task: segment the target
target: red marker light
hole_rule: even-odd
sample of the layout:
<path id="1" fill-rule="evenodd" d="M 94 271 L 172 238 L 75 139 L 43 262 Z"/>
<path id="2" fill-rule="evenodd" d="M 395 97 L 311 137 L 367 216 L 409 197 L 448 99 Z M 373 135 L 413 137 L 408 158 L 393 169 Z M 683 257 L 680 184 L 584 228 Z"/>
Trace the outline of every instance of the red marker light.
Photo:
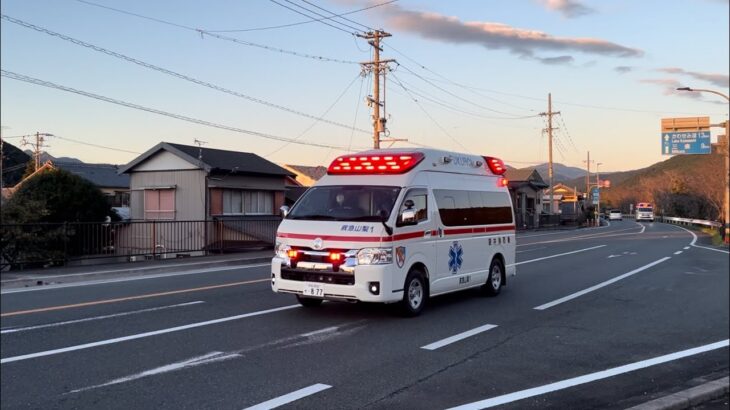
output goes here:
<path id="1" fill-rule="evenodd" d="M 292 259 L 297 257 L 298 255 L 298 251 L 296 250 L 290 250 L 287 252 L 287 256 Z"/>
<path id="2" fill-rule="evenodd" d="M 483 157 L 485 161 L 487 166 L 492 173 L 496 175 L 502 175 L 506 172 L 506 168 L 503 161 L 501 159 L 493 157 L 488 157 Z"/>
<path id="3" fill-rule="evenodd" d="M 416 152 L 405 152 L 401 153 L 395 153 L 391 156 L 373 155 L 369 155 L 365 154 L 357 157 L 347 156 L 341 156 L 335 159 L 328 168 L 328 174 L 342 175 L 353 174 L 365 175 L 366 174 L 401 174 L 410 170 L 420 163 L 425 157 L 424 153 Z"/>
<path id="4" fill-rule="evenodd" d="M 509 180 L 506 178 L 503 177 L 498 180 L 498 186 L 501 187 L 507 187 L 509 183 Z"/>
<path id="5" fill-rule="evenodd" d="M 342 254 L 340 253 L 332 252 L 330 253 L 329 254 L 329 260 L 335 262 L 337 262 L 341 260 L 342 258 Z"/>

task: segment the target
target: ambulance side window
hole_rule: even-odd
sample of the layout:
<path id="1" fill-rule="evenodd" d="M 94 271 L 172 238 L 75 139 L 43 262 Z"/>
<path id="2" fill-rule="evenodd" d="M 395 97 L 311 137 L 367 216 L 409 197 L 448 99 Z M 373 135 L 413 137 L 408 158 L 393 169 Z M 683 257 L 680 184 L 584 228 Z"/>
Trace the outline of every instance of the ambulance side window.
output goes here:
<path id="1" fill-rule="evenodd" d="M 395 226 L 400 226 L 415 225 L 428 219 L 427 198 L 427 191 L 424 189 L 413 189 L 408 191 L 399 209 L 398 219 Z"/>

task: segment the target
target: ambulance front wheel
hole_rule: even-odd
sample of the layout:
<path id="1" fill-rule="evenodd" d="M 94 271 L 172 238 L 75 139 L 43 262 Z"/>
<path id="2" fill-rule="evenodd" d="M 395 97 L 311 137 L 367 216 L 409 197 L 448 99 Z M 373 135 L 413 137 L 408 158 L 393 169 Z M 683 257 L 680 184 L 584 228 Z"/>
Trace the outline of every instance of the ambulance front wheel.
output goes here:
<path id="1" fill-rule="evenodd" d="M 419 315 L 423 309 L 426 303 L 428 297 L 428 293 L 424 274 L 415 268 L 408 275 L 404 284 L 404 293 L 400 308 L 403 315 L 409 317 L 413 317 Z"/>
<path id="2" fill-rule="evenodd" d="M 482 288 L 484 293 L 489 296 L 495 296 L 499 294 L 503 283 L 504 274 L 505 270 L 502 262 L 498 258 L 494 258 L 491 263 L 490 266 L 486 284 Z"/>

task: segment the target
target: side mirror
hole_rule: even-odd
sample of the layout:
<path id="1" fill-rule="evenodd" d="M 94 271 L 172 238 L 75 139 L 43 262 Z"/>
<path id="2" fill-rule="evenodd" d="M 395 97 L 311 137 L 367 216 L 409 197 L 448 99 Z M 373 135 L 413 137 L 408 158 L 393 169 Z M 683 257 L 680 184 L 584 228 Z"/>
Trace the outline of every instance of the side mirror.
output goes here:
<path id="1" fill-rule="evenodd" d="M 400 218 L 400 224 L 398 225 L 412 225 L 416 224 L 416 210 L 410 209 L 406 209 L 401 213 Z"/>
<path id="2" fill-rule="evenodd" d="M 286 218 L 286 217 L 289 213 L 290 209 L 288 206 L 285 205 L 280 207 L 280 211 L 282 218 Z"/>

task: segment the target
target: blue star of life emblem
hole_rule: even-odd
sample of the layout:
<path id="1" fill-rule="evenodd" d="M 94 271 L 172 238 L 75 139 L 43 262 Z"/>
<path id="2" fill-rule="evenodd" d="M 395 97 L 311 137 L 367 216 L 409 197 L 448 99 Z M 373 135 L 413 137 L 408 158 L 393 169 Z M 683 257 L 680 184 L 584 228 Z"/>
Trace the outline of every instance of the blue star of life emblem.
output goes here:
<path id="1" fill-rule="evenodd" d="M 451 246 L 449 250 L 449 258 L 448 262 L 449 266 L 449 269 L 452 274 L 456 274 L 461 267 L 463 260 L 463 248 L 459 243 L 455 241 Z"/>

